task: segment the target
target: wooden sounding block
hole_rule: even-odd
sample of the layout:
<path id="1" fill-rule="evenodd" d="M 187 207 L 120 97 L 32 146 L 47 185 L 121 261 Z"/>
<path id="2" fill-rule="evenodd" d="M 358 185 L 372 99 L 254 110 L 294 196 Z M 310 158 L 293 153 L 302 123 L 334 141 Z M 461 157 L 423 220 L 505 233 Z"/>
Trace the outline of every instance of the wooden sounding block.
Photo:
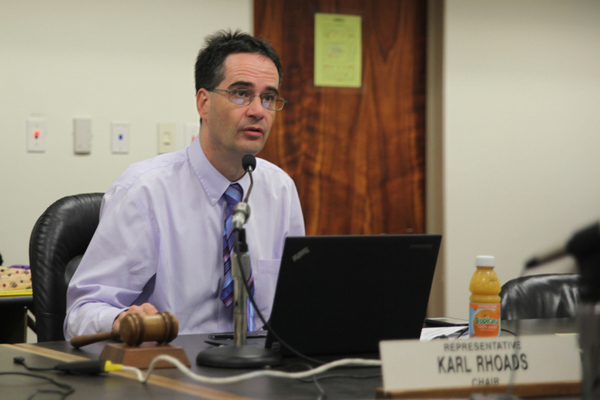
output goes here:
<path id="1" fill-rule="evenodd" d="M 104 348 L 100 356 L 101 359 L 105 359 L 115 363 L 145 369 L 149 368 L 151 362 L 159 355 L 168 355 L 177 359 L 188 367 L 192 366 L 182 347 L 177 346 L 173 346 L 166 344 L 160 344 L 144 343 L 138 346 L 128 346 L 123 343 L 108 343 Z M 155 366 L 155 368 L 173 368 L 174 365 L 161 360 Z"/>
<path id="2" fill-rule="evenodd" d="M 144 317 L 138 314 L 129 314 L 123 319 L 118 333 L 107 332 L 89 335 L 77 336 L 71 339 L 71 345 L 77 348 L 93 343 L 104 340 L 120 338 L 123 343 L 110 343 L 106 345 L 100 357 L 115 363 L 141 368 L 148 368 L 153 359 L 160 355 L 168 355 L 174 357 L 187 366 L 191 365 L 185 353 L 181 347 L 166 344 L 177 338 L 178 332 L 178 321 L 173 314 L 166 312 L 161 312 L 156 314 Z M 175 367 L 171 364 L 162 361 L 155 366 L 161 368 Z M 155 343 L 143 343 L 145 342 L 157 342 Z"/>

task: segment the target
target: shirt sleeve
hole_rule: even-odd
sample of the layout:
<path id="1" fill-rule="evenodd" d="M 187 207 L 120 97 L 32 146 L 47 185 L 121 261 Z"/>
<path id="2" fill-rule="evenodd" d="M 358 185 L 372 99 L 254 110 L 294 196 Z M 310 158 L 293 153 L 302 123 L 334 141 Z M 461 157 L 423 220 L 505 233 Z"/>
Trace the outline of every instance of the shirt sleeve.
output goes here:
<path id="1" fill-rule="evenodd" d="M 64 332 L 67 340 L 76 335 L 89 334 L 110 331 L 114 320 L 120 313 L 134 304 L 150 280 L 156 274 L 158 240 L 148 208 L 135 194 L 134 190 L 128 190 L 114 184 L 104 196 L 100 214 L 100 222 L 85 254 L 69 285 L 67 292 L 67 313 L 64 326 Z"/>

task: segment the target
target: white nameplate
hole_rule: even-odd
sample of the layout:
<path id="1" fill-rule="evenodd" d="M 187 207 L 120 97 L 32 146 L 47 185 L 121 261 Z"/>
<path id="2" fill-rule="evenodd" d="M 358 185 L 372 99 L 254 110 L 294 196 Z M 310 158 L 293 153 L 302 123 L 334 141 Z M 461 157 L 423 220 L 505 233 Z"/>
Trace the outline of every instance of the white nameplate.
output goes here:
<path id="1" fill-rule="evenodd" d="M 507 385 L 510 380 L 511 371 L 515 371 L 514 384 L 575 381 L 581 381 L 581 364 L 577 334 L 568 335 L 538 335 L 519 337 L 477 338 L 462 340 L 434 340 L 426 342 L 415 340 L 380 341 L 380 353 L 382 362 L 383 384 L 385 392 L 441 388 L 449 388 L 494 385 Z"/>

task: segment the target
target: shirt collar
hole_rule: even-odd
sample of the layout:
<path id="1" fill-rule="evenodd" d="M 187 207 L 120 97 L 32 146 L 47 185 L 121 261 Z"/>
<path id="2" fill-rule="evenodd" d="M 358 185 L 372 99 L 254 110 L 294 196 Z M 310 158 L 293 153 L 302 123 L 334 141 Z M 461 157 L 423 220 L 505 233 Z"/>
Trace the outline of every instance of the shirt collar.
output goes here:
<path id="1" fill-rule="evenodd" d="M 245 197 L 250 184 L 249 174 L 245 174 L 242 178 L 235 182 L 231 182 L 218 171 L 210 162 L 206 157 L 201 146 L 199 137 L 198 135 L 188 147 L 188 158 L 194 171 L 200 182 L 204 190 L 211 205 L 216 205 L 231 183 L 238 183 L 243 189 Z"/>

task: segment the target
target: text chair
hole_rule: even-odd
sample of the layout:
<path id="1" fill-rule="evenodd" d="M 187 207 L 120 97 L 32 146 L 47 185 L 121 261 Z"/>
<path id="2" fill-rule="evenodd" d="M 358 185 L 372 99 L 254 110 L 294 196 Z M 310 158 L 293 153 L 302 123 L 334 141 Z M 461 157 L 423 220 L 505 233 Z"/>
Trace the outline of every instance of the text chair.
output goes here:
<path id="1" fill-rule="evenodd" d="M 29 252 L 32 280 L 34 311 L 36 319 L 38 342 L 64 340 L 63 325 L 66 313 L 66 293 L 68 284 L 80 261 L 98 225 L 102 193 L 87 193 L 64 197 L 51 205 L 39 218 L 33 228 L 30 239 Z"/>
<path id="2" fill-rule="evenodd" d="M 502 286 L 501 295 L 501 311 L 502 319 L 508 320 L 523 319 L 568 318 L 575 318 L 580 298 L 580 274 L 545 274 L 520 277 L 507 282 Z"/>

